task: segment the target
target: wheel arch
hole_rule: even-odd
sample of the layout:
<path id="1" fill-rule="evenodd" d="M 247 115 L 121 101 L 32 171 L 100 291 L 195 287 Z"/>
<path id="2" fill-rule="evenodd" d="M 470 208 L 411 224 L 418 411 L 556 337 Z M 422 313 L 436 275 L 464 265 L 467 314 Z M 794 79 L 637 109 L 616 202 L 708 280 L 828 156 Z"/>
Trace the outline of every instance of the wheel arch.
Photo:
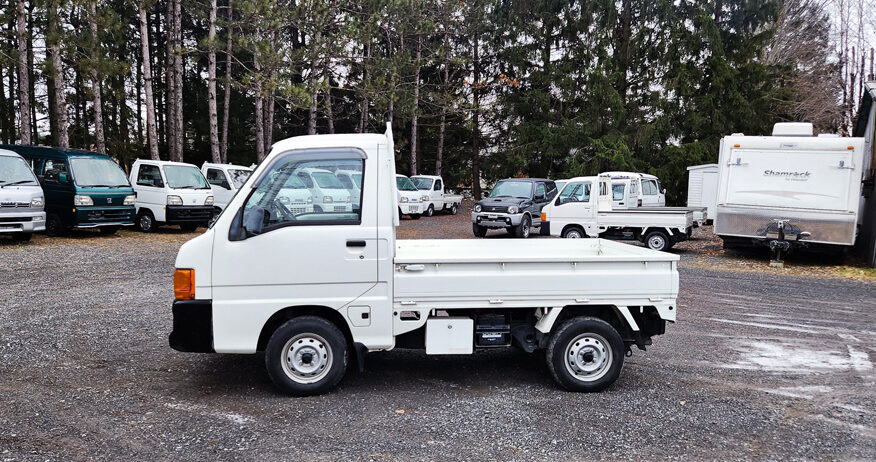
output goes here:
<path id="1" fill-rule="evenodd" d="M 575 228 L 580 230 L 584 236 L 589 236 L 586 232 L 583 227 L 577 224 L 568 224 L 560 231 L 560 235 L 561 237 L 565 234 L 567 230 Z"/>
<path id="2" fill-rule="evenodd" d="M 349 347 L 353 351 L 355 351 L 353 337 L 347 322 L 339 311 L 325 306 L 315 305 L 304 305 L 302 306 L 293 306 L 284 308 L 276 312 L 270 316 L 263 326 L 259 335 L 257 346 L 257 351 L 265 351 L 268 342 L 275 331 L 286 322 L 294 318 L 306 315 L 320 317 L 330 322 L 338 328 L 344 335 Z"/>
<path id="3" fill-rule="evenodd" d="M 633 329 L 620 312 L 617 306 L 613 305 L 568 305 L 561 308 L 552 308 L 555 310 L 560 310 L 551 323 L 542 327 L 546 330 L 545 336 L 548 337 L 555 332 L 560 325 L 569 319 L 584 316 L 600 319 L 610 324 L 620 334 L 622 338 L 627 339 L 633 337 Z"/>

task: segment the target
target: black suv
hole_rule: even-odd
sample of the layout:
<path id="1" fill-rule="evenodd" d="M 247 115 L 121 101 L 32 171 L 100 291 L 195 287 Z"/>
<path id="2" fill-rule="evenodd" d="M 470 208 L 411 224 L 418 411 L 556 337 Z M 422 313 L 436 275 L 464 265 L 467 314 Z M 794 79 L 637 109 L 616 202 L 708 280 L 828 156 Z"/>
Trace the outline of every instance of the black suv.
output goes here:
<path id="1" fill-rule="evenodd" d="M 541 227 L 541 209 L 557 195 L 557 189 L 554 181 L 546 179 L 511 178 L 499 181 L 492 190 L 489 196 L 475 204 L 472 214 L 472 222 L 473 232 L 476 237 L 484 237 L 488 229 L 497 229 L 502 228 L 520 238 L 525 238 L 529 237 L 531 226 Z"/>

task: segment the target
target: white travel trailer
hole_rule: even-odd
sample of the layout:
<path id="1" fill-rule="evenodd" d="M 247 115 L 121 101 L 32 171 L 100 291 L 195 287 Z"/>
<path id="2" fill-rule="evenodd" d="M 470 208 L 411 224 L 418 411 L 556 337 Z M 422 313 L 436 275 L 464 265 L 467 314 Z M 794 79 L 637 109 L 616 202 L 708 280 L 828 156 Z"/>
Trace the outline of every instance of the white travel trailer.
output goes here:
<path id="1" fill-rule="evenodd" d="M 686 167 L 689 173 L 687 207 L 707 207 L 708 211 L 707 216 L 713 219 L 716 213 L 718 176 L 718 164 L 705 164 Z"/>
<path id="2" fill-rule="evenodd" d="M 833 135 L 812 136 L 812 125 L 807 123 L 780 123 L 775 125 L 772 136 L 749 136 L 734 134 L 723 138 L 720 147 L 717 201 L 714 232 L 724 239 L 725 247 L 744 245 L 766 245 L 778 253 L 795 247 L 809 247 L 815 245 L 850 247 L 855 243 L 860 217 L 859 211 L 862 189 L 862 176 L 865 166 L 863 138 L 843 138 Z"/>

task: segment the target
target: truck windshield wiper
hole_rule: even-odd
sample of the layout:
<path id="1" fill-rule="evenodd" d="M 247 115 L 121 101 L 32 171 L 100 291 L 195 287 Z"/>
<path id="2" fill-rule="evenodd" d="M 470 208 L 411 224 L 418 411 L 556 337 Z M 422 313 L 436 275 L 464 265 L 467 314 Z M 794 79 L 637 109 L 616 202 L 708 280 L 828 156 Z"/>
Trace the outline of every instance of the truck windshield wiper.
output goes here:
<path id="1" fill-rule="evenodd" d="M 194 189 L 197 187 L 195 186 L 189 185 L 186 185 L 182 186 L 174 187 L 174 189 Z"/>
<path id="2" fill-rule="evenodd" d="M 15 185 L 30 183 L 36 183 L 32 180 L 19 180 L 21 181 L 17 181 L 9 183 L 0 184 L 0 188 L 8 186 Z"/>

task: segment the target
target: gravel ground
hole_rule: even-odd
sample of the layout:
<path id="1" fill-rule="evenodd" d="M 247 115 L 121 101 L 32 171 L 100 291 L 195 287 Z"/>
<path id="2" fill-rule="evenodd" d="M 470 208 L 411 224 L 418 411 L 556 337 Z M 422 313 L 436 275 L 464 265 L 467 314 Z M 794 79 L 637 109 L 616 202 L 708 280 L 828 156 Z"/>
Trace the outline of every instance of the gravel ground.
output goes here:
<path id="1" fill-rule="evenodd" d="M 149 236 L 125 231 L 112 238 L 84 231 L 64 240 L 38 237 L 24 246 L 0 239 L 0 460 L 172 459 L 177 460 L 242 459 L 370 459 L 527 460 L 592 459 L 876 459 L 876 303 L 873 279 L 857 280 L 831 274 L 814 277 L 745 267 L 709 248 L 714 244 L 705 234 L 679 248 L 682 258 L 678 321 L 647 352 L 635 351 L 615 385 L 599 394 L 571 394 L 555 387 L 541 358 L 512 350 L 493 350 L 463 357 L 429 357 L 413 350 L 369 354 L 366 373 L 351 372 L 337 391 L 320 397 L 289 398 L 276 393 L 264 369 L 262 355 L 204 355 L 177 353 L 166 345 L 170 327 L 171 271 L 178 246 L 192 236 L 169 228 Z M 403 221 L 400 237 L 472 237 L 466 210 L 457 215 Z"/>

